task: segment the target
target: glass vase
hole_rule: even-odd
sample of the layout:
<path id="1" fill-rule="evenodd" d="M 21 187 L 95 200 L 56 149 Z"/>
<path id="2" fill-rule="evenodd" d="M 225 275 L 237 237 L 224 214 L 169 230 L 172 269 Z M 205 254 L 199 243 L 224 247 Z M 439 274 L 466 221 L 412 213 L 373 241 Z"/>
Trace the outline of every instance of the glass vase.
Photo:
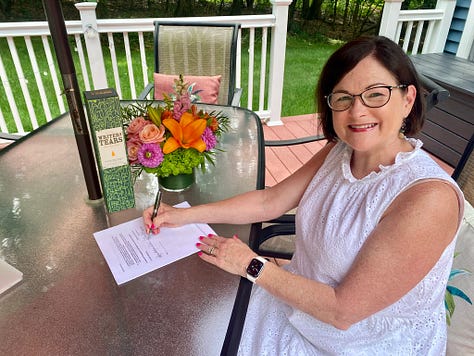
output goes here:
<path id="1" fill-rule="evenodd" d="M 180 192 L 190 188 L 195 181 L 195 174 L 193 169 L 193 172 L 189 174 L 184 174 L 172 175 L 165 177 L 158 177 L 158 181 L 161 188 L 167 191 L 174 192 Z"/>

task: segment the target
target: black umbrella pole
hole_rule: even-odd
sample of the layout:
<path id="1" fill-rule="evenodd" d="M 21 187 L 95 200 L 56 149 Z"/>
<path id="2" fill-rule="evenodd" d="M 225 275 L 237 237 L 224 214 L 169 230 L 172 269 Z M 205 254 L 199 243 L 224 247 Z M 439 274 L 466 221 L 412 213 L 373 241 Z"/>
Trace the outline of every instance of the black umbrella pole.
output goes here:
<path id="1" fill-rule="evenodd" d="M 67 37 L 67 33 L 61 6 L 58 0 L 43 0 L 44 8 L 56 54 L 63 81 L 64 89 L 68 104 L 76 141 L 78 148 L 83 172 L 90 200 L 96 200 L 102 198 L 102 194 L 95 164 L 94 156 L 81 97 L 78 85 L 71 53 Z"/>
<path id="2" fill-rule="evenodd" d="M 76 142 L 78 149 L 83 172 L 90 200 L 96 200 L 102 198 L 102 194 L 95 164 L 95 161 L 89 133 L 87 126 L 84 110 L 75 74 L 63 74 L 62 77 L 65 89 L 65 93 L 70 111 L 70 114 L 73 125 Z"/>

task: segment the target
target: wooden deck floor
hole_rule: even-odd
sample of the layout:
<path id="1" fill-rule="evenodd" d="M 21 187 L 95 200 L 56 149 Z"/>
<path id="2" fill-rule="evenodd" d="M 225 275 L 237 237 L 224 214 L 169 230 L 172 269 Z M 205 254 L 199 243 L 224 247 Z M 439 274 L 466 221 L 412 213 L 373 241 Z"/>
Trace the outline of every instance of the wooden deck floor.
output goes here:
<path id="1" fill-rule="evenodd" d="M 266 186 L 272 186 L 284 179 L 300 167 L 325 145 L 326 141 L 320 141 L 307 144 L 288 147 L 266 147 L 266 177 L 265 182 Z M 284 125 L 276 126 L 263 125 L 265 139 L 269 140 L 288 139 L 320 134 L 318 130 L 318 123 L 314 114 L 310 115 L 305 115 L 282 118 Z M 436 157 L 432 156 L 440 165 L 444 169 L 451 175 L 454 168 L 450 166 Z"/>

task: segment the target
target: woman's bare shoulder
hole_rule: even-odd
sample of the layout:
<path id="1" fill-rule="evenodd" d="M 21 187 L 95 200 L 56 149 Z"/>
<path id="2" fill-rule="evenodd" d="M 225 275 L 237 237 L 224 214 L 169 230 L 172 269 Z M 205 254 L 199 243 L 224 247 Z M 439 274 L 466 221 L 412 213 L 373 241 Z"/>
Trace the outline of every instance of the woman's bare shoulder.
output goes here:
<path id="1" fill-rule="evenodd" d="M 454 185 L 445 180 L 439 179 L 424 179 L 412 185 L 398 196 L 392 203 L 384 215 L 385 218 L 391 216 L 392 219 L 396 219 L 403 223 L 416 224 L 416 225 L 425 224 L 435 229 L 451 231 L 456 229 L 460 220 L 461 208 L 458 194 L 455 189 Z"/>

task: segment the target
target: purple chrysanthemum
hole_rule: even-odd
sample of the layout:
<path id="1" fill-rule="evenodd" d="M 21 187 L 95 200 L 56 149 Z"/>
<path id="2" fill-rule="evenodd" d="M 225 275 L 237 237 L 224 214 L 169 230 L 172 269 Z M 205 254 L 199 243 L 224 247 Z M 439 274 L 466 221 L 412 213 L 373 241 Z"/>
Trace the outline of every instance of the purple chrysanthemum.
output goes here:
<path id="1" fill-rule="evenodd" d="M 206 145 L 206 150 L 208 151 L 212 149 L 216 146 L 217 142 L 217 140 L 214 134 L 210 128 L 208 127 L 207 126 L 205 130 L 202 135 L 203 136 L 201 136 Z"/>
<path id="2" fill-rule="evenodd" d="M 143 165 L 144 167 L 153 168 L 157 167 L 163 161 L 164 157 L 163 153 L 159 145 L 155 143 L 144 143 L 140 148 L 138 152 L 138 159 L 139 163 Z"/>

